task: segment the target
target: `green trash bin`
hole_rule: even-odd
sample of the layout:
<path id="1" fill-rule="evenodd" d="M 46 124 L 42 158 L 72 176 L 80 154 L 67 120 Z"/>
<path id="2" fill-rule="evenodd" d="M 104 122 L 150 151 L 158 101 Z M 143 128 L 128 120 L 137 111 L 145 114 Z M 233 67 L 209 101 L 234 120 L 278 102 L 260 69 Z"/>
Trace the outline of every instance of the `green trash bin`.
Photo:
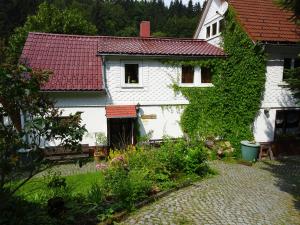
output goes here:
<path id="1" fill-rule="evenodd" d="M 248 161 L 256 161 L 258 156 L 258 152 L 260 147 L 260 144 L 258 143 L 252 143 L 246 140 L 242 140 L 244 141 L 241 141 L 241 145 L 242 159 Z"/>

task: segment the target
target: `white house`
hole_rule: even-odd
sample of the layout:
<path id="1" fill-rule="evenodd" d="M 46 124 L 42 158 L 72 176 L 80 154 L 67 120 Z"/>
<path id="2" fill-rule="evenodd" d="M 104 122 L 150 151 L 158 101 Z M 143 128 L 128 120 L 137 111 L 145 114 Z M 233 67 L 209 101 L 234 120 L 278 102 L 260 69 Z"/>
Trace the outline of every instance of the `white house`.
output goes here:
<path id="1" fill-rule="evenodd" d="M 171 86 L 175 82 L 179 81 L 180 85 L 186 86 L 205 87 L 210 86 L 209 74 L 206 69 L 204 78 L 202 68 L 182 67 L 175 67 L 164 64 L 162 60 L 181 60 L 193 58 L 224 57 L 223 50 L 202 40 L 188 39 L 156 38 L 150 37 L 150 23 L 145 21 L 141 23 L 140 37 L 123 37 L 89 36 L 36 33 L 30 33 L 25 44 L 21 58 L 22 62 L 34 68 L 48 69 L 54 71 L 49 81 L 43 88 L 56 102 L 57 106 L 63 110 L 66 116 L 71 113 L 82 112 L 82 119 L 88 131 L 83 140 L 83 144 L 95 145 L 95 134 L 102 132 L 107 136 L 110 146 L 119 147 L 125 144 L 134 144 L 138 133 L 144 135 L 151 133 L 151 139 L 161 139 L 165 135 L 179 138 L 182 134 L 179 124 L 180 116 L 184 106 L 189 103 L 182 95 L 176 94 Z"/>
<path id="2" fill-rule="evenodd" d="M 267 57 L 265 92 L 258 115 L 254 123 L 254 135 L 257 142 L 272 142 L 282 135 L 298 134 L 300 138 L 300 107 L 295 104 L 295 99 L 292 98 L 291 92 L 287 89 L 283 71 L 286 69 L 300 66 L 300 61 L 297 57 L 300 52 L 300 35 L 299 31 L 294 23 L 290 21 L 292 14 L 279 8 L 272 0 L 231 0 L 227 1 L 221 0 L 208 0 L 206 7 L 194 35 L 194 39 L 202 39 L 216 46 L 220 47 L 222 42 L 221 33 L 224 22 L 224 15 L 230 6 L 236 13 L 238 20 L 253 42 L 259 42 L 263 44 Z"/>

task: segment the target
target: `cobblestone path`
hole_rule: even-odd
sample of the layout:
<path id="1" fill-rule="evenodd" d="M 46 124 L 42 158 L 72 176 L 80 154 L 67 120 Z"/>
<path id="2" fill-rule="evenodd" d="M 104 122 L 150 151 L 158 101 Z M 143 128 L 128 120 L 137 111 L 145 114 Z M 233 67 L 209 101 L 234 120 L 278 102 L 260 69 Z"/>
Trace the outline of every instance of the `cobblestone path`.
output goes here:
<path id="1" fill-rule="evenodd" d="M 172 193 L 169 195 L 153 203 L 138 210 L 128 217 L 122 224 L 175 224 L 173 225 L 182 224 L 239 224 L 263 224 L 286 225 L 291 224 L 300 225 L 300 157 L 292 160 L 260 162 L 251 167 L 238 164 L 232 164 L 220 162 L 216 162 L 212 163 L 212 167 L 218 171 L 220 174 L 212 178 L 198 182 L 191 186 Z"/>

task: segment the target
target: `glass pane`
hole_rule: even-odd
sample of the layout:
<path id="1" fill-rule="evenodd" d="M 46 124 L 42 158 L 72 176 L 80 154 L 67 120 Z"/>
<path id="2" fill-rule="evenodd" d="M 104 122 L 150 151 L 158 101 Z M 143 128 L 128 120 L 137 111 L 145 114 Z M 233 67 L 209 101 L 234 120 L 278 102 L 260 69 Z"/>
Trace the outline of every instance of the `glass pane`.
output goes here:
<path id="1" fill-rule="evenodd" d="M 295 58 L 294 64 L 294 68 L 299 68 L 300 66 L 300 58 Z"/>
<path id="2" fill-rule="evenodd" d="M 182 66 L 182 78 L 181 82 L 184 83 L 193 83 L 194 81 L 194 67 L 190 66 Z"/>
<path id="3" fill-rule="evenodd" d="M 219 33 L 220 33 L 224 30 L 225 26 L 224 21 L 222 18 L 219 22 Z"/>
<path id="4" fill-rule="evenodd" d="M 210 27 L 209 25 L 206 29 L 206 38 L 209 38 L 210 36 Z"/>
<path id="5" fill-rule="evenodd" d="M 208 68 L 202 67 L 201 70 L 201 83 L 212 83 L 212 76 L 210 68 Z"/>
<path id="6" fill-rule="evenodd" d="M 291 60 L 292 62 L 291 58 L 284 58 L 284 69 L 291 69 Z"/>
<path id="7" fill-rule="evenodd" d="M 125 83 L 128 84 L 135 83 L 139 83 L 138 68 L 138 64 L 125 64 Z"/>
<path id="8" fill-rule="evenodd" d="M 212 26 L 212 35 L 216 35 L 217 31 L 217 23 L 214 23 Z"/>

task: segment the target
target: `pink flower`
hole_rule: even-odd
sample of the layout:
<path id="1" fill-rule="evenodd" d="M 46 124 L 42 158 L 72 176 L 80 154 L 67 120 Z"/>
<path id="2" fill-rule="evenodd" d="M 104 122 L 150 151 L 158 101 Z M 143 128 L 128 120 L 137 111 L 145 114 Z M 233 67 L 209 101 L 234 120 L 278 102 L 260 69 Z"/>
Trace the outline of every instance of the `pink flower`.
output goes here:
<path id="1" fill-rule="evenodd" d="M 104 170 L 108 168 L 108 166 L 104 163 L 98 163 L 100 164 L 96 164 L 96 169 L 99 170 Z"/>

